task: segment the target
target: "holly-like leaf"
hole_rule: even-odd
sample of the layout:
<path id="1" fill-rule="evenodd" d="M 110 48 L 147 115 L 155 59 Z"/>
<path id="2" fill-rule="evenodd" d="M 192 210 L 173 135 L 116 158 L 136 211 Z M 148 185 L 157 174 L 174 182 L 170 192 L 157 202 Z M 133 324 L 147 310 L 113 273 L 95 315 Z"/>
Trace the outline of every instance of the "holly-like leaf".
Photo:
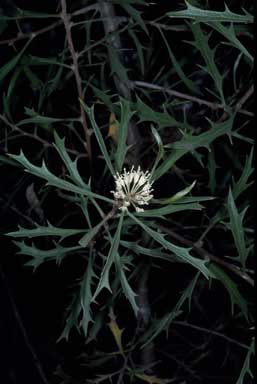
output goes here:
<path id="1" fill-rule="evenodd" d="M 161 127 L 165 127 L 178 126 L 179 124 L 174 117 L 173 117 L 166 112 L 167 113 L 161 112 L 157 112 L 147 105 L 137 96 L 137 103 L 135 104 L 135 108 L 137 111 L 139 118 L 140 118 L 140 122 L 149 121 L 156 124 L 161 128 Z"/>
<path id="2" fill-rule="evenodd" d="M 59 154 L 65 165 L 73 181 L 78 185 L 83 188 L 90 189 L 88 185 L 82 179 L 78 171 L 77 164 L 77 159 L 74 161 L 71 159 L 65 147 L 65 138 L 61 139 L 58 135 L 56 131 L 54 131 L 54 135 L 55 141 L 54 146 Z"/>
<path id="3" fill-rule="evenodd" d="M 118 135 L 117 147 L 115 155 L 116 170 L 121 173 L 122 169 L 128 148 L 126 144 L 126 143 L 128 132 L 129 124 L 130 120 L 134 113 L 130 109 L 130 102 L 126 100 L 121 100 L 120 104 L 121 106 L 121 113 L 119 126 Z"/>
<path id="4" fill-rule="evenodd" d="M 44 160 L 41 167 L 36 166 L 31 163 L 25 156 L 21 150 L 19 155 L 8 154 L 10 157 L 20 163 L 24 167 L 26 171 L 34 175 L 47 181 L 48 186 L 49 185 L 75 193 L 88 196 L 88 197 L 100 199 L 108 202 L 113 204 L 113 200 L 101 195 L 96 194 L 85 188 L 80 187 L 58 177 L 51 173 L 44 162 Z"/>
<path id="5" fill-rule="evenodd" d="M 173 150 L 171 154 L 165 158 L 161 165 L 156 169 L 155 174 L 155 179 L 159 178 L 164 174 L 182 157 L 189 152 L 195 151 L 196 149 L 201 147 L 205 147 L 209 150 L 212 142 L 219 137 L 226 134 L 230 136 L 232 129 L 234 120 L 234 116 L 231 116 L 229 119 L 222 123 L 215 123 L 211 122 L 211 127 L 208 131 L 195 136 L 189 134 L 184 138 L 171 144 L 164 146 Z"/>
<path id="6" fill-rule="evenodd" d="M 215 57 L 215 53 L 216 49 L 210 49 L 209 38 L 202 30 L 199 23 L 192 23 L 191 28 L 195 39 L 192 44 L 199 50 L 204 61 L 207 67 L 201 66 L 212 78 L 215 84 L 220 96 L 221 101 L 225 106 L 225 100 L 223 90 L 223 75 L 221 75 L 216 63 Z"/>
<path id="7" fill-rule="evenodd" d="M 66 311 L 66 316 L 65 325 L 61 335 L 57 341 L 59 341 L 64 338 L 64 339 L 68 340 L 69 334 L 72 328 L 75 327 L 79 330 L 81 327 L 86 338 L 88 335 L 88 328 L 90 323 L 94 324 L 94 320 L 92 316 L 91 304 L 92 302 L 92 292 L 91 287 L 93 283 L 93 280 L 96 276 L 93 269 L 93 261 L 92 256 L 93 255 L 89 254 L 88 264 L 84 275 L 79 284 L 78 291 L 74 295 L 71 302 Z M 80 316 L 81 317 L 80 323 L 79 320 Z M 82 318 L 81 314 L 82 312 Z"/>
<path id="8" fill-rule="evenodd" d="M 59 228 L 52 225 L 48 222 L 48 226 L 46 227 L 38 225 L 37 224 L 36 228 L 30 229 L 24 228 L 20 226 L 17 227 L 20 228 L 16 231 L 10 232 L 6 234 L 6 236 L 10 236 L 16 238 L 25 237 L 29 238 L 45 236 L 60 236 L 63 240 L 64 238 L 86 231 L 83 229 L 77 229 Z"/>
<path id="9" fill-rule="evenodd" d="M 93 105 L 90 109 L 81 99 L 80 101 L 81 103 L 83 108 L 87 114 L 89 118 L 94 132 L 99 146 L 103 155 L 107 165 L 112 175 L 116 174 L 115 173 L 109 154 L 107 149 L 101 132 L 97 124 L 96 123 L 94 115 L 94 107 Z"/>
<path id="10" fill-rule="evenodd" d="M 177 257 L 190 264 L 196 268 L 203 273 L 206 278 L 209 278 L 209 273 L 208 269 L 206 265 L 206 261 L 198 259 L 190 255 L 189 251 L 191 250 L 189 249 L 177 246 L 171 243 L 165 239 L 163 234 L 158 233 L 158 232 L 153 230 L 148 226 L 141 221 L 139 220 L 133 215 L 129 212 L 128 213 L 128 214 L 132 220 L 133 220 L 147 232 L 156 242 L 160 244 L 166 249 L 167 249 L 177 256 Z"/>
<path id="11" fill-rule="evenodd" d="M 247 207 L 240 213 L 238 212 L 232 193 L 230 189 L 229 191 L 227 205 L 230 221 L 228 228 L 230 228 L 231 229 L 235 244 L 237 249 L 238 255 L 238 257 L 243 267 L 245 267 L 245 265 L 249 252 L 249 247 L 247 250 L 244 232 L 243 221 L 244 216 L 248 207 Z"/>
<path id="12" fill-rule="evenodd" d="M 225 9 L 223 12 L 217 11 L 207 10 L 196 7 L 190 4 L 189 2 L 185 1 L 186 7 L 188 7 L 184 10 L 172 12 L 167 13 L 168 16 L 174 18 L 187 18 L 192 19 L 203 22 L 224 22 L 247 23 L 253 23 L 253 16 L 248 13 L 244 10 L 244 15 L 237 14 L 230 11 L 227 5 L 225 3 Z"/>
<path id="13" fill-rule="evenodd" d="M 81 250 L 80 246 L 65 247 L 58 245 L 54 248 L 48 250 L 44 250 L 37 248 L 35 244 L 28 245 L 23 241 L 21 242 L 17 241 L 13 241 L 19 249 L 18 254 L 22 254 L 33 258 L 24 264 L 28 266 L 33 266 L 35 270 L 39 265 L 45 262 L 54 260 L 56 263 L 60 263 L 65 256 L 70 253 Z"/>
<path id="14" fill-rule="evenodd" d="M 118 251 L 122 226 L 124 214 L 122 213 L 120 217 L 119 221 L 113 240 L 112 240 L 110 249 L 108 254 L 107 259 L 102 270 L 99 282 L 94 294 L 92 300 L 96 300 L 95 299 L 99 293 L 103 288 L 107 288 L 111 293 L 112 291 L 110 286 L 109 277 L 110 269 L 114 262 Z"/>

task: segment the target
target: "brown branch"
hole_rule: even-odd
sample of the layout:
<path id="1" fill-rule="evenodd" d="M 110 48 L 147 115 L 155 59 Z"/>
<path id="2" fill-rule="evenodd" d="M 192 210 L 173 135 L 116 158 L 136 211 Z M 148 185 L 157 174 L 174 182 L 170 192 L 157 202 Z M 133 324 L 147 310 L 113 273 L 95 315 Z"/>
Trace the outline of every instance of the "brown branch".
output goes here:
<path id="1" fill-rule="evenodd" d="M 194 102 L 195 102 L 201 105 L 205 105 L 210 108 L 214 110 L 223 109 L 224 111 L 224 105 L 220 103 L 210 102 L 203 99 L 180 92 L 163 87 L 155 84 L 149 83 L 142 81 L 134 81 L 130 83 L 133 85 L 131 86 L 136 86 L 144 88 L 156 90 L 161 91 L 173 96 Z M 247 115 L 252 116 L 251 112 L 246 111 L 241 109 L 242 103 L 236 111 Z M 244 103 L 247 100 L 243 100 Z"/>
<path id="2" fill-rule="evenodd" d="M 254 91 L 254 85 L 252 85 L 248 90 L 239 100 L 236 104 L 235 107 L 235 111 L 238 112 L 242 109 L 241 108 L 246 101 L 248 100 L 253 93 Z"/>
<path id="3" fill-rule="evenodd" d="M 239 276 L 248 283 L 252 286 L 254 286 L 254 282 L 252 278 L 246 273 L 242 271 L 236 266 L 228 262 L 217 257 L 206 250 L 204 249 L 196 243 L 193 242 L 179 235 L 172 230 L 160 224 L 158 224 L 159 228 L 168 234 L 173 238 L 177 240 L 181 243 L 187 246 L 191 247 L 203 258 L 208 260 L 213 261 L 223 266 L 227 269 L 231 271 Z"/>
<path id="4" fill-rule="evenodd" d="M 71 33 L 72 22 L 71 24 L 70 19 L 70 15 L 67 14 L 67 9 L 66 0 L 61 0 L 61 4 L 62 10 L 61 15 L 64 25 L 67 37 L 68 46 L 72 59 L 73 63 L 72 68 L 76 81 L 78 96 L 80 100 L 84 101 L 84 96 L 82 88 L 82 82 L 79 70 L 78 55 L 75 50 Z M 92 159 L 91 144 L 90 133 L 87 124 L 85 112 L 80 102 L 80 106 L 81 122 L 83 127 L 86 140 L 86 147 L 90 163 L 92 166 Z"/>
<path id="5" fill-rule="evenodd" d="M 236 112 L 240 112 L 245 114 L 249 116 L 254 116 L 254 114 L 250 112 L 246 111 L 240 108 L 243 106 L 243 105 L 253 93 L 254 89 L 254 86 L 252 85 L 243 96 L 239 99 L 234 108 L 235 113 Z M 224 112 L 218 121 L 219 122 L 223 122 L 228 116 L 228 115 L 227 111 L 224 111 Z"/>

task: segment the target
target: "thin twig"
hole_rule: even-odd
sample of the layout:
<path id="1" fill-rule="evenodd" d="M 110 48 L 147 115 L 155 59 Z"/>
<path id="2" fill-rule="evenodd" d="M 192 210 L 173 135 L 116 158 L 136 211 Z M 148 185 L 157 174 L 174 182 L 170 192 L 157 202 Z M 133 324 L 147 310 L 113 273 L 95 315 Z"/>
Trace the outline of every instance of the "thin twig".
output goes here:
<path id="1" fill-rule="evenodd" d="M 239 100 L 236 104 L 234 110 L 239 112 L 244 103 L 248 100 L 253 93 L 254 91 L 254 85 L 252 85 L 248 90 Z"/>
<path id="2" fill-rule="evenodd" d="M 165 87 L 150 83 L 142 81 L 133 81 L 131 82 L 132 86 L 133 86 L 156 90 L 164 92 L 170 95 L 197 103 L 201 105 L 205 105 L 210 108 L 214 110 L 223 109 L 223 111 L 225 107 L 224 105 L 220 103 L 210 102 L 203 99 L 180 92 L 173 90 L 169 89 Z M 240 109 L 241 105 L 240 104 L 240 108 L 236 110 L 238 111 L 237 112 L 251 116 L 252 116 L 251 112 Z"/>
<path id="3" fill-rule="evenodd" d="M 66 32 L 69 50 L 73 61 L 72 69 L 74 73 L 76 81 L 78 96 L 80 100 L 84 101 L 84 96 L 82 88 L 82 81 L 80 76 L 78 60 L 78 55 L 75 50 L 71 33 L 72 22 L 71 24 L 70 19 L 70 15 L 67 14 L 67 9 L 66 0 L 61 0 L 61 4 L 62 10 L 61 14 Z M 90 163 L 92 166 L 92 159 L 91 144 L 90 133 L 87 124 L 85 112 L 81 103 L 80 102 L 80 106 L 81 122 L 83 127 L 86 140 L 86 147 Z"/>
<path id="4" fill-rule="evenodd" d="M 25 136 L 35 140 L 39 142 L 46 148 L 54 148 L 54 145 L 45 140 L 33 133 L 26 132 L 24 131 L 16 125 L 9 122 L 7 118 L 4 116 L 0 114 L 0 119 L 7 125 L 14 130 L 20 133 L 22 135 L 20 136 Z M 66 148 L 67 152 L 75 155 L 79 158 L 83 157 L 87 157 L 87 154 L 81 153 L 77 151 L 72 149 Z"/>
<path id="5" fill-rule="evenodd" d="M 238 267 L 228 262 L 217 257 L 206 250 L 204 249 L 196 243 L 193 242 L 179 235 L 170 229 L 160 224 L 159 223 L 159 228 L 168 234 L 175 239 L 179 241 L 183 244 L 193 248 L 199 255 L 205 259 L 213 261 L 223 266 L 236 274 L 252 286 L 254 286 L 254 282 L 252 278 L 245 272 L 241 271 Z"/>
<path id="6" fill-rule="evenodd" d="M 17 307 L 13 297 L 10 290 L 6 277 L 4 273 L 0 267 L 0 274 L 1 280 L 2 280 L 8 295 L 13 312 L 15 318 L 22 334 L 25 343 L 31 354 L 35 365 L 43 383 L 46 384 L 50 384 L 43 370 L 42 366 L 34 349 L 32 345 L 29 340 L 26 330 L 24 326 Z"/>
<path id="7" fill-rule="evenodd" d="M 216 331 L 212 330 L 202 327 L 191 324 L 186 322 L 174 320 L 172 323 L 175 324 L 189 327 L 193 329 L 209 333 L 224 339 L 225 340 L 229 342 L 237 345 L 245 349 L 249 350 L 249 346 L 248 346 L 233 339 L 227 336 Z"/>
<path id="8" fill-rule="evenodd" d="M 63 20 L 59 20 L 45 27 L 32 32 L 26 33 L 19 32 L 16 37 L 11 38 L 2 40 L 0 40 L 0 45 L 8 44 L 12 44 L 24 39 L 35 37 L 42 34 L 52 30 L 59 26 L 63 24 Z M 99 9 L 97 4 L 93 4 L 91 5 L 83 8 L 76 11 L 71 14 L 71 17 L 77 16 L 85 13 L 91 10 L 95 10 Z"/>
<path id="9" fill-rule="evenodd" d="M 254 114 L 248 111 L 241 109 L 243 105 L 249 98 L 253 93 L 254 91 L 254 85 L 252 85 L 246 92 L 238 101 L 235 106 L 234 109 L 235 112 L 242 112 L 243 110 L 243 113 L 249 116 L 254 116 Z M 228 116 L 227 110 L 226 112 L 225 110 L 223 114 L 218 121 L 219 122 L 221 122 L 225 120 Z"/>
<path id="10" fill-rule="evenodd" d="M 52 30 L 53 29 L 63 24 L 63 20 L 59 20 L 45 27 L 35 31 L 29 33 L 25 33 L 19 32 L 16 37 L 11 38 L 3 40 L 0 41 L 0 45 L 8 44 L 12 44 L 18 41 L 25 39 L 34 37 Z"/>

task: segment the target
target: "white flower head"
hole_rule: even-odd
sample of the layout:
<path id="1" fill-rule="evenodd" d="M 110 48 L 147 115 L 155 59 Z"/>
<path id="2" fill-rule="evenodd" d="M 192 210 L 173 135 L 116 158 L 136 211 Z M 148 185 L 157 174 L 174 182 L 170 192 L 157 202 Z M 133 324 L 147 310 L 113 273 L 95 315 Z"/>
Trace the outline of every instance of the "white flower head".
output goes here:
<path id="1" fill-rule="evenodd" d="M 116 190 L 111 192 L 118 203 L 120 209 L 127 212 L 129 206 L 132 205 L 138 213 L 145 210 L 141 207 L 144 205 L 148 205 L 153 196 L 151 193 L 154 189 L 151 189 L 152 183 L 150 180 L 151 175 L 150 175 L 149 171 L 143 172 L 139 166 L 137 170 L 134 170 L 134 165 L 128 173 L 125 168 L 122 174 L 117 173 L 114 177 L 115 180 Z"/>

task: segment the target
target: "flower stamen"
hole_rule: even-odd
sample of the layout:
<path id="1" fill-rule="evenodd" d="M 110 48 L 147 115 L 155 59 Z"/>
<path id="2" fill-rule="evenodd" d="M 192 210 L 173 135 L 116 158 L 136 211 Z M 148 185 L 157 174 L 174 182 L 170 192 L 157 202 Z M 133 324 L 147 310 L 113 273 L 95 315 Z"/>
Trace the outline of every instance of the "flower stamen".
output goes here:
<path id="1" fill-rule="evenodd" d="M 132 204 L 136 211 L 141 212 L 145 210 L 141 206 L 144 205 L 148 205 L 153 195 L 151 194 L 153 190 L 152 188 L 152 182 L 150 182 L 150 175 L 149 171 L 143 172 L 139 166 L 137 170 L 134 170 L 134 166 L 132 166 L 131 170 L 127 172 L 126 168 L 122 174 L 117 173 L 114 177 L 116 186 L 116 190 L 111 192 L 118 203 L 120 209 L 126 212 L 131 204 Z"/>

